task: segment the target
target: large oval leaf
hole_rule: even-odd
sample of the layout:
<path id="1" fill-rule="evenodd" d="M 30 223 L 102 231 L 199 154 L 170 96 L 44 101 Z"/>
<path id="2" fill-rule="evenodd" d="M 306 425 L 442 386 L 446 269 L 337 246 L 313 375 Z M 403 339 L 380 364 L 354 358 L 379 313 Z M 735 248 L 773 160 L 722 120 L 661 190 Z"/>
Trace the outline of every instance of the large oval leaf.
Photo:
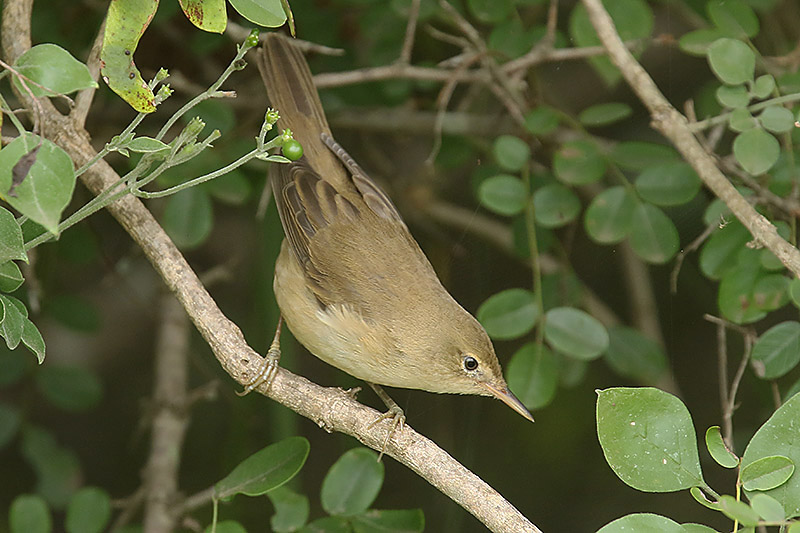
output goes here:
<path id="1" fill-rule="evenodd" d="M 762 378 L 767 379 L 773 379 L 783 376 L 794 368 L 800 361 L 800 323 L 793 321 L 787 321 L 772 327 L 761 335 L 753 347 L 752 358 L 763 365 L 764 372 Z"/>
<path id="2" fill-rule="evenodd" d="M 588 360 L 598 357 L 607 349 L 609 342 L 608 332 L 599 321 L 581 310 L 569 307 L 561 307 L 549 310 L 545 316 L 544 336 L 548 343 L 557 350 L 572 357 L 583 360 Z"/>
<path id="3" fill-rule="evenodd" d="M 367 510 L 377 496 L 384 479 L 384 468 L 383 463 L 377 461 L 377 454 L 366 448 L 355 448 L 342 455 L 330 469 L 323 481 L 321 492 L 321 503 L 326 512 L 332 515 L 349 516 L 361 513 Z"/>
<path id="4" fill-rule="evenodd" d="M 672 220 L 656 206 L 646 203 L 637 205 L 633 215 L 633 222 L 630 235 L 630 244 L 635 253 L 645 261 L 656 264 L 662 264 L 671 259 L 677 252 L 680 244 L 678 232 Z"/>
<path id="5" fill-rule="evenodd" d="M 34 46 L 21 55 L 16 61 L 14 66 L 18 72 L 45 88 L 26 82 L 26 86 L 37 97 L 47 95 L 66 94 L 86 88 L 99 86 L 92 77 L 87 66 L 76 59 L 67 51 L 54 44 L 47 43 Z M 20 92 L 24 92 L 19 79 L 15 76 L 12 80 Z"/>
<path id="6" fill-rule="evenodd" d="M 518 288 L 505 290 L 492 296 L 481 305 L 477 312 L 477 317 L 488 333 L 493 339 L 507 340 L 517 338 L 531 330 L 539 316 L 540 311 L 537 305 L 534 294 L 524 289 Z"/>
<path id="7" fill-rule="evenodd" d="M 637 203 L 635 196 L 628 190 L 620 185 L 605 190 L 594 198 L 584 214 L 584 226 L 589 236 L 595 241 L 602 244 L 613 244 L 621 241 L 631 232 L 633 216 Z"/>

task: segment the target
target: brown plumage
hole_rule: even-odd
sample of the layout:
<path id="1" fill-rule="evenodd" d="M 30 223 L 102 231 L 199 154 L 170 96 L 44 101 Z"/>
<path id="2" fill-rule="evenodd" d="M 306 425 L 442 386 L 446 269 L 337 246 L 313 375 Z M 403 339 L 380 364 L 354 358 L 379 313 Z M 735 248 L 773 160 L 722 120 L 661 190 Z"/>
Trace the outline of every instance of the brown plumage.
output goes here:
<path id="1" fill-rule="evenodd" d="M 269 34 L 259 58 L 259 67 L 272 106 L 280 112 L 279 128 L 288 128 L 304 148 L 304 157 L 293 163 L 272 165 L 270 180 L 286 238 L 276 265 L 274 289 L 283 316 L 296 338 L 314 355 L 352 375 L 375 384 L 426 390 L 430 392 L 493 395 L 530 419 L 530 414 L 508 390 L 490 340 L 481 325 L 448 294 L 389 198 L 333 139 L 305 59 L 285 36 Z"/>

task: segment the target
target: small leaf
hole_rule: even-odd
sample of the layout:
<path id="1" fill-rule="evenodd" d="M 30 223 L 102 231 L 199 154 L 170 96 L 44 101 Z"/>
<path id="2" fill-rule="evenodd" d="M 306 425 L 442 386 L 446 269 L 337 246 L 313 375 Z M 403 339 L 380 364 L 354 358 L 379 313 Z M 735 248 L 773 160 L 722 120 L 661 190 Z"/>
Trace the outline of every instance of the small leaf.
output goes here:
<path id="1" fill-rule="evenodd" d="M 280 27 L 286 21 L 287 17 L 280 0 L 230 0 L 231 6 L 241 15 L 246 19 L 258 25 L 266 27 Z"/>
<path id="2" fill-rule="evenodd" d="M 748 491 L 768 491 L 782 485 L 791 477 L 795 470 L 795 465 L 791 459 L 784 456 L 776 455 L 761 458 L 750 463 L 743 467 L 741 471 L 741 478 L 743 487 Z"/>
<path id="3" fill-rule="evenodd" d="M 759 337 L 753 348 L 752 356 L 753 360 L 761 362 L 764 366 L 763 379 L 773 379 L 783 376 L 797 366 L 800 361 L 800 323 L 793 321 L 787 321 L 774 326 Z"/>
<path id="4" fill-rule="evenodd" d="M 623 482 L 638 490 L 648 492 L 669 492 L 705 485 L 701 473 L 695 433 L 690 414 L 683 403 L 676 397 L 654 388 L 613 388 L 598 392 L 597 411 L 597 429 L 600 443 L 608 463 Z"/>
<path id="5" fill-rule="evenodd" d="M 545 346 L 529 343 L 522 346 L 512 357 L 507 368 L 507 379 L 509 387 L 526 407 L 531 410 L 537 409 L 546 406 L 554 397 L 558 383 L 558 367 L 556 359 L 550 350 Z"/>
<path id="6" fill-rule="evenodd" d="M 133 139 L 130 143 L 127 144 L 127 148 L 134 152 L 143 153 L 151 153 L 169 149 L 170 147 L 166 144 L 156 139 L 144 136 Z"/>
<path id="7" fill-rule="evenodd" d="M 308 441 L 302 437 L 290 437 L 279 442 L 268 446 L 255 453 L 240 463 L 224 478 L 214 485 L 214 494 L 216 498 L 224 500 L 232 497 L 237 494 L 243 494 L 249 496 L 259 496 L 282 485 L 294 477 L 306 461 L 310 447 Z"/>
<path id="8" fill-rule="evenodd" d="M 355 533 L 408 533 L 423 532 L 425 523 L 423 511 L 419 509 L 409 509 L 407 510 L 369 510 L 362 514 L 353 516 L 352 521 L 353 528 Z"/>
<path id="9" fill-rule="evenodd" d="M 729 125 L 730 129 L 736 132 L 744 132 L 758 127 L 759 123 L 752 115 L 748 109 L 744 108 L 732 110 L 729 119 Z"/>
<path id="10" fill-rule="evenodd" d="M 530 111 L 525 117 L 525 128 L 532 134 L 539 136 L 544 136 L 548 135 L 556 130 L 559 124 L 560 120 L 559 114 L 553 109 L 548 107 L 540 106 Z"/>
<path id="11" fill-rule="evenodd" d="M 213 211 L 211 201 L 206 191 L 198 187 L 192 187 L 170 196 L 162 216 L 162 222 L 165 230 L 178 247 L 184 250 L 189 250 L 200 246 L 209 235 L 213 226 Z"/>
<path id="12" fill-rule="evenodd" d="M 526 142 L 516 136 L 508 135 L 502 135 L 495 140 L 493 144 L 493 154 L 496 161 L 503 169 L 514 172 L 519 171 L 527 164 L 530 158 L 530 148 Z"/>
<path id="13" fill-rule="evenodd" d="M 710 426 L 706 432 L 705 437 L 706 446 L 713 459 L 721 466 L 725 468 L 736 468 L 739 464 L 739 459 L 726 445 L 722 437 L 719 426 Z"/>
<path id="14" fill-rule="evenodd" d="M 714 231 L 701 250 L 699 260 L 700 268 L 703 274 L 713 280 L 718 280 L 736 267 L 736 259 L 739 253 L 752 238 L 748 230 L 735 220 Z"/>
<path id="15" fill-rule="evenodd" d="M 579 140 L 564 143 L 553 158 L 553 169 L 557 177 L 566 184 L 575 185 L 584 185 L 598 181 L 606 172 L 606 162 L 599 152 L 595 144 L 591 141 Z"/>
<path id="16" fill-rule="evenodd" d="M 713 72 L 720 80 L 729 85 L 738 85 L 753 80 L 755 68 L 755 56 L 752 50 L 744 43 L 738 40 L 729 38 L 721 38 L 711 44 L 708 50 L 708 60 Z"/>
<path id="17" fill-rule="evenodd" d="M 9 514 L 10 533 L 50 533 L 52 530 L 52 518 L 46 502 L 39 495 L 20 495 L 15 498 L 11 504 Z"/>
<path id="18" fill-rule="evenodd" d="M 111 500 L 109 496 L 104 490 L 94 487 L 84 487 L 74 495 L 68 506 L 65 524 L 67 533 L 98 533 L 103 532 L 111 516 Z"/>
<path id="19" fill-rule="evenodd" d="M 480 185 L 478 189 L 478 198 L 483 206 L 498 214 L 506 216 L 512 216 L 521 212 L 525 207 L 528 200 L 526 188 L 523 182 L 517 177 L 505 174 L 500 174 L 486 179 Z"/>
<path id="20" fill-rule="evenodd" d="M 795 119 L 793 114 L 790 110 L 780 106 L 775 105 L 765 108 L 758 118 L 760 122 L 765 129 L 774 133 L 785 133 L 791 131 L 795 128 Z"/>
<path id="21" fill-rule="evenodd" d="M 14 216 L 11 212 L 4 208 L 0 208 L 0 263 L 4 263 L 11 260 L 19 260 L 28 261 L 26 253 L 24 249 L 24 243 L 21 229 Z"/>
<path id="22" fill-rule="evenodd" d="M 0 291 L 5 292 L 12 292 L 21 286 L 24 281 L 22 274 L 18 266 L 10 260 L 8 262 L 0 264 Z"/>
<path id="23" fill-rule="evenodd" d="M 597 533 L 628 533 L 632 532 L 641 533 L 686 533 L 681 525 L 666 517 L 654 514 L 640 513 L 635 514 L 630 514 L 617 519 L 601 528 Z"/>
<path id="24" fill-rule="evenodd" d="M 645 336 L 635 329 L 622 326 L 609 327 L 609 345 L 605 355 L 605 360 L 614 371 L 623 376 L 650 382 L 654 381 L 661 377 L 667 368 L 667 359 L 661 346 L 656 342 Z"/>
<path id="25" fill-rule="evenodd" d="M 720 507 L 719 503 L 711 500 L 707 497 L 703 491 L 698 487 L 691 487 L 690 492 L 694 499 L 699 503 L 705 507 L 712 510 L 719 511 Z"/>
<path id="26" fill-rule="evenodd" d="M 632 115 L 633 111 L 631 107 L 625 103 L 615 102 L 606 102 L 608 103 L 597 104 L 583 110 L 578 116 L 579 121 L 584 125 L 590 127 L 599 127 L 608 125 L 625 119 Z"/>
<path id="27" fill-rule="evenodd" d="M 653 204 L 661 206 L 673 206 L 687 203 L 695 197 L 701 188 L 701 182 L 697 174 L 691 166 L 682 162 L 676 162 L 663 165 L 653 166 L 643 171 L 635 180 L 635 186 L 637 191 L 643 199 Z"/>
<path id="28" fill-rule="evenodd" d="M 0 335 L 4 338 L 9 349 L 12 350 L 18 346 L 22 338 L 27 312 L 23 304 L 14 298 L 0 293 L 0 306 L 2 306 L 3 315 L 0 324 Z"/>
<path id="29" fill-rule="evenodd" d="M 547 228 L 554 228 L 564 226 L 576 218 L 579 213 L 581 205 L 577 195 L 570 189 L 558 183 L 552 183 L 538 189 L 533 196 L 535 219 L 538 224 Z"/>
<path id="30" fill-rule="evenodd" d="M 478 319 L 492 338 L 499 340 L 508 340 L 520 337 L 532 329 L 538 318 L 540 313 L 534 294 L 524 289 L 518 288 L 512 288 L 500 292 L 487 299 L 479 308 L 477 312 Z"/>
<path id="31" fill-rule="evenodd" d="M 800 442 L 797 438 L 797 422 L 800 418 L 800 395 L 795 394 L 776 410 L 770 418 L 762 425 L 751 439 L 742 458 L 742 472 L 752 464 L 761 459 L 778 455 L 788 457 L 795 466 L 800 462 Z M 774 489 L 765 492 L 780 502 L 785 511 L 787 517 L 793 517 L 800 516 L 800 476 L 795 474 L 789 478 L 787 482 Z M 753 493 L 744 488 L 750 498 Z"/>
<path id="32" fill-rule="evenodd" d="M 718 306 L 723 316 L 729 320 L 739 324 L 749 323 L 759 320 L 767 314 L 758 305 L 754 296 L 754 291 L 757 283 L 763 272 L 758 263 L 739 265 L 730 271 L 722 278 L 718 291 Z"/>
<path id="33" fill-rule="evenodd" d="M 722 495 L 719 500 L 721 512 L 733 520 L 738 520 L 743 526 L 754 526 L 758 524 L 759 518 L 756 512 L 750 506 L 743 502 L 736 500 L 733 496 L 727 495 Z"/>
<path id="34" fill-rule="evenodd" d="M 510 16 L 514 8 L 514 4 L 512 0 L 467 0 L 466 4 L 471 14 L 478 20 L 483 23 L 490 24 L 495 24 L 504 20 Z"/>
<path id="35" fill-rule="evenodd" d="M 769 74 L 765 74 L 756 78 L 751 91 L 753 96 L 758 99 L 765 99 L 770 95 L 775 88 L 776 83 L 774 77 Z"/>
<path id="36" fill-rule="evenodd" d="M 744 108 L 750 103 L 750 96 L 744 85 L 729 86 L 725 85 L 721 85 L 716 92 L 716 97 L 718 101 L 723 107 L 732 108 Z"/>
<path id="37" fill-rule="evenodd" d="M 226 27 L 227 21 L 227 16 L 225 4 L 225 0 L 179 0 L 182 10 L 189 20 L 197 27 L 208 32 L 223 33 Z"/>
<path id="38" fill-rule="evenodd" d="M 776 500 L 766 494 L 761 493 L 757 493 L 750 498 L 750 502 L 753 509 L 763 520 L 771 522 L 779 522 L 786 519 L 785 513 L 782 505 Z"/>
<path id="39" fill-rule="evenodd" d="M 354 448 L 343 454 L 329 470 L 323 481 L 321 492 L 321 500 L 322 506 L 330 515 L 349 516 L 365 512 L 376 498 L 384 479 L 384 464 L 377 461 L 377 454 L 371 450 L 364 448 Z"/>
<path id="40" fill-rule="evenodd" d="M 679 236 L 673 221 L 657 207 L 648 203 L 640 203 L 634 211 L 630 237 L 630 244 L 636 254 L 649 263 L 660 264 L 667 262 L 677 253 L 679 246 Z"/>
<path id="41" fill-rule="evenodd" d="M 759 22 L 757 17 L 752 8 L 742 0 L 715 0 L 717 1 L 708 2 L 707 7 L 709 15 L 714 24 L 727 35 L 733 37 L 738 38 L 755 37 L 759 32 Z"/>
<path id="42" fill-rule="evenodd" d="M 276 511 L 270 519 L 270 525 L 274 533 L 289 533 L 299 530 L 306 522 L 309 516 L 310 508 L 308 499 L 305 495 L 294 492 L 285 485 L 283 485 L 266 493 Z"/>
<path id="43" fill-rule="evenodd" d="M 549 310 L 545 317 L 544 336 L 548 343 L 557 350 L 567 355 L 583 360 L 590 360 L 600 356 L 607 349 L 609 342 L 609 336 L 607 330 L 597 319 L 578 309 L 567 307 L 562 307 Z"/>
<path id="44" fill-rule="evenodd" d="M 676 151 L 671 147 L 667 145 L 648 142 L 636 141 L 626 141 L 617 143 L 611 151 L 610 158 L 620 167 L 631 170 L 644 170 L 652 166 L 662 165 L 679 161 L 680 159 Z"/>
<path id="45" fill-rule="evenodd" d="M 34 46 L 19 56 L 14 65 L 17 71 L 31 80 L 44 87 L 45 89 L 26 81 L 27 86 L 35 97 L 52 96 L 59 94 L 68 94 L 78 90 L 98 86 L 91 76 L 87 66 L 76 59 L 67 51 L 59 46 L 49 43 L 45 43 Z M 15 75 L 13 82 L 19 92 L 25 92 L 19 79 Z"/>
<path id="46" fill-rule="evenodd" d="M 70 412 L 80 412 L 88 410 L 96 406 L 102 398 L 103 392 L 102 384 L 93 371 L 76 366 L 65 366 L 45 365 L 39 369 L 36 378 L 36 384 L 39 391 L 55 406 Z"/>
<path id="47" fill-rule="evenodd" d="M 637 205 L 635 196 L 622 186 L 616 186 L 605 190 L 594 198 L 585 212 L 584 225 L 588 235 L 595 241 L 602 244 L 613 244 L 619 242 L 629 234 L 632 227 L 633 215 Z"/>
<path id="48" fill-rule="evenodd" d="M 712 43 L 725 36 L 723 32 L 716 28 L 710 28 L 706 29 L 701 29 L 685 33 L 679 40 L 679 48 L 688 54 L 701 57 L 706 56 Z"/>

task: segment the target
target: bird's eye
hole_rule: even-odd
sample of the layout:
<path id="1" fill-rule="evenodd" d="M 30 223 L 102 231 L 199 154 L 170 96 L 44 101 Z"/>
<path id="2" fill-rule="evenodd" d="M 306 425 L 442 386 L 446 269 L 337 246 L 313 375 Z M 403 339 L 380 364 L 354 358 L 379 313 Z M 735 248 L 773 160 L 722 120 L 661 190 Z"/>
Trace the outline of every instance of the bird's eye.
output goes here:
<path id="1" fill-rule="evenodd" d="M 473 371 L 477 369 L 479 365 L 478 361 L 474 357 L 470 356 L 466 356 L 463 360 L 463 365 L 466 371 Z"/>

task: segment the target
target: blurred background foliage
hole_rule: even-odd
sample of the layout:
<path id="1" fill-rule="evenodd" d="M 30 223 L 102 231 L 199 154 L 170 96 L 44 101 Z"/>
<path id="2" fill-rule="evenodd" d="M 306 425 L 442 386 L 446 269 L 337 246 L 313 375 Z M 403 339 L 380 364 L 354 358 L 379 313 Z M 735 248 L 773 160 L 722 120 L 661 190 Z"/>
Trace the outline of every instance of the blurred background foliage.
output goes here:
<path id="1" fill-rule="evenodd" d="M 657 385 L 683 398 L 701 435 L 703 428 L 720 423 L 716 326 L 702 318 L 706 312 L 762 332 L 798 313 L 790 303 L 789 277 L 767 252 L 745 247 L 751 237 L 729 215 L 723 232 L 706 233 L 706 240 L 691 245 L 723 212 L 687 165 L 650 129 L 648 115 L 606 58 L 545 60 L 508 76 L 523 87 L 509 105 L 496 81 L 453 84 L 445 103 L 441 82 L 407 78 L 343 84 L 329 77 L 321 95 L 337 140 L 387 189 L 450 292 L 487 325 L 510 385 L 535 412 L 531 425 L 496 401 L 391 390 L 411 424 L 502 493 L 543 531 L 592 531 L 621 515 L 640 510 L 723 528 L 721 517 L 710 514 L 684 494 L 645 494 L 625 486 L 606 465 L 595 431 L 595 390 L 619 385 Z M 23 491 L 40 493 L 54 509 L 62 509 L 81 485 L 99 486 L 122 499 L 138 489 L 147 447 L 154 345 L 161 322 L 158 295 L 165 289 L 137 247 L 104 211 L 38 248 L 21 292 L 48 345 L 47 361 L 41 367 L 28 352 L 0 349 L 0 532 L 7 529 L 9 503 Z M 800 6 L 792 0 L 747 0 L 730 13 L 715 11 L 714 1 L 626 0 L 608 4 L 623 35 L 669 100 L 680 109 L 689 101 L 698 121 L 751 102 L 798 91 Z M 253 347 L 265 354 L 278 316 L 271 288 L 274 262 L 283 234 L 273 207 L 258 215 L 267 162 L 253 162 L 224 177 L 149 204 L 197 272 L 208 275 L 211 294 Z M 241 399 L 199 336 L 192 330 L 190 384 L 216 383 L 218 394 L 194 407 L 183 453 L 180 490 L 190 495 L 221 478 L 252 452 L 291 435 L 303 435 L 312 443 L 306 465 L 290 486 L 310 498 L 312 518 L 325 515 L 317 494 L 328 468 L 354 444 L 353 438 L 326 433 L 288 410 L 254 394 Z M 487 71 L 523 56 L 548 35 L 555 50 L 597 44 L 587 18 L 577 2 L 559 1 L 555 33 L 548 34 L 546 0 L 465 0 L 451 3 L 478 32 L 487 52 L 477 57 L 461 54 L 464 37 L 451 15 L 433 0 L 422 0 L 411 64 L 432 67 L 448 63 Z M 344 51 L 308 56 L 314 74 L 394 64 L 402 51 L 410 0 L 291 0 L 299 38 Z M 162 2 L 136 53 L 137 65 L 148 80 L 163 66 L 176 94 L 139 127 L 142 135 L 156 134 L 165 117 L 214 80 L 235 54 L 232 36 L 198 32 L 171 1 Z M 161 189 L 215 169 L 249 151 L 268 105 L 256 67 L 239 71 L 223 86 L 238 98 L 205 101 L 194 113 L 224 134 L 215 147 L 158 179 Z M 739 131 L 733 119 L 707 134 L 736 184 L 768 199 L 759 205 L 794 240 L 794 220 L 763 192 L 794 201 L 797 190 L 792 145 L 798 141 L 784 115 L 761 121 L 783 144 L 769 172 L 746 172 L 764 163 L 745 152 L 728 156 Z M 384 459 L 385 480 L 374 506 L 381 509 L 423 509 L 428 532 L 483 531 L 483 525 L 391 458 Z M 33 43 L 56 42 L 81 60 L 88 56 L 107 5 L 96 1 L 38 1 L 34 4 Z M 749 43 L 758 51 L 757 75 L 771 74 L 779 89 L 719 92 L 721 78 L 707 59 L 709 44 L 722 36 Z M 746 372 L 739 393 L 735 441 L 744 443 L 775 408 L 775 398 L 798 388 L 795 368 L 776 384 Z M 95 146 L 100 148 L 135 116 L 131 109 L 101 83 L 87 121 Z M 321 384 L 348 388 L 362 384 L 307 354 L 286 331 L 281 365 Z M 266 500 L 234 500 L 221 515 L 262 531 L 274 508 Z M 708 455 L 700 455 L 709 484 L 732 486 L 733 474 L 714 469 Z M 732 369 L 745 346 L 739 334 L 728 335 Z M 117 153 L 107 159 L 121 173 L 134 163 Z M 578 326 L 588 342 L 576 347 L 564 332 Z M 535 246 L 541 276 L 531 272 L 530 250 Z M 735 270 L 728 294 L 716 282 Z M 359 400 L 381 408 L 380 402 L 365 390 Z M 674 272 L 679 250 L 688 249 L 678 274 Z M 90 198 L 77 187 L 72 206 Z M 437 109 L 447 109 L 437 136 Z M 250 28 L 231 11 L 231 22 Z M 196 514 L 206 524 L 210 509 Z"/>

